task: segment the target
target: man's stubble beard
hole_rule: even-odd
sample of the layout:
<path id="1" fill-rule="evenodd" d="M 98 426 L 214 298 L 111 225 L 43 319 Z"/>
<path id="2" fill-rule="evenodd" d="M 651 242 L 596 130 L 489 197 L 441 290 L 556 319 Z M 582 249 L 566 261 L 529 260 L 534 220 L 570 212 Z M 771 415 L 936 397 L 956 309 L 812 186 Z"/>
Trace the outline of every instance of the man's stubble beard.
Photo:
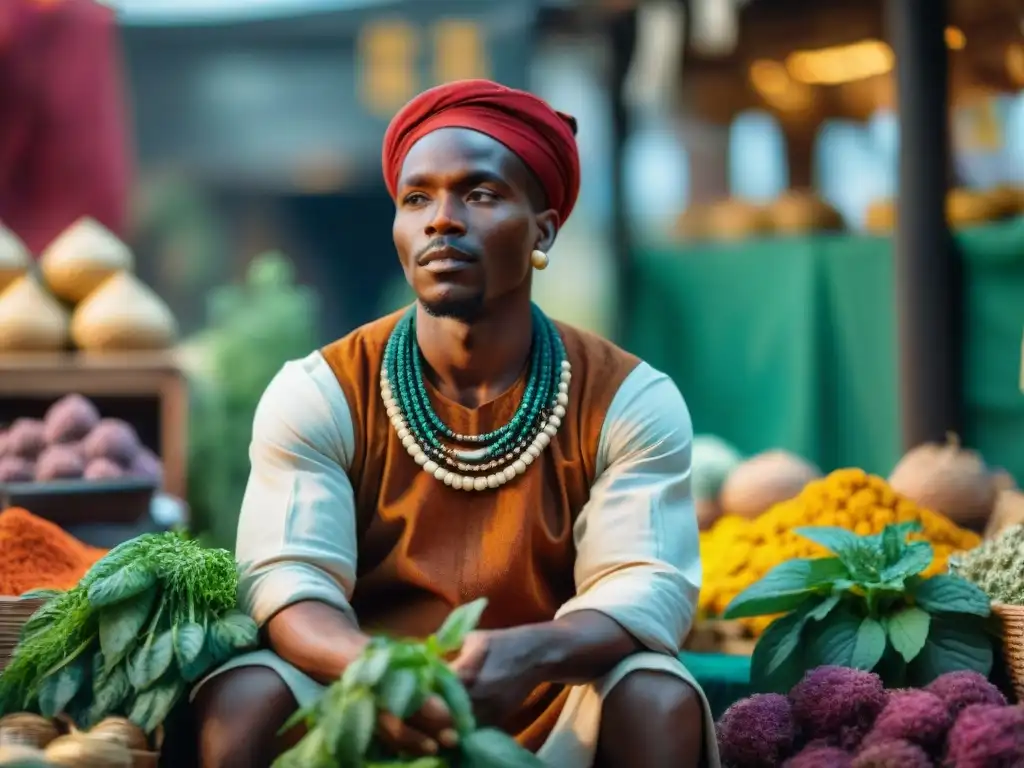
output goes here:
<path id="1" fill-rule="evenodd" d="M 451 319 L 466 323 L 472 323 L 483 315 L 484 307 L 484 297 L 482 292 L 474 296 L 460 299 L 443 299 L 436 301 L 425 301 L 421 299 L 420 303 L 426 313 L 435 318 Z"/>

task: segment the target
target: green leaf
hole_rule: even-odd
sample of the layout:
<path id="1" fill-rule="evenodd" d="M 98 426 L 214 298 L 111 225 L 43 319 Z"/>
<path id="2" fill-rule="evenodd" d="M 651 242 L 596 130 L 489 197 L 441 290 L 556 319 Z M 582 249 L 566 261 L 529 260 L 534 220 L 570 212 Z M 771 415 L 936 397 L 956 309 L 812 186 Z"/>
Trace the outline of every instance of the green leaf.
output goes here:
<path id="1" fill-rule="evenodd" d="M 808 668 L 820 665 L 852 666 L 862 618 L 845 606 L 839 606 L 826 620 L 808 626 L 808 639 L 805 666 Z"/>
<path id="2" fill-rule="evenodd" d="M 195 682 L 205 675 L 217 663 L 209 651 L 204 642 L 204 646 L 198 656 L 189 664 L 185 666 L 179 666 L 179 671 L 183 680 L 190 682 Z"/>
<path id="3" fill-rule="evenodd" d="M 847 554 L 855 552 L 864 546 L 863 539 L 855 533 L 842 527 L 823 526 L 795 527 L 795 533 L 824 547 L 841 558 Z"/>
<path id="4" fill-rule="evenodd" d="M 930 543 L 923 541 L 916 541 L 907 545 L 899 559 L 894 563 L 883 570 L 881 577 L 883 581 L 902 580 L 920 573 L 929 567 L 934 557 L 933 549 Z"/>
<path id="5" fill-rule="evenodd" d="M 28 638 L 40 632 L 49 628 L 54 620 L 62 616 L 61 601 L 55 600 L 50 600 L 37 609 L 23 626 L 20 633 L 20 641 L 23 642 Z"/>
<path id="6" fill-rule="evenodd" d="M 337 758 L 340 765 L 360 766 L 373 737 L 377 722 L 377 710 L 372 696 L 364 692 L 354 692 L 347 695 L 341 706 L 330 711 L 324 718 L 320 726 L 323 730 L 328 748 L 333 747 L 333 753 Z"/>
<path id="7" fill-rule="evenodd" d="M 109 671 L 105 671 L 99 682 L 94 678 L 93 700 L 89 708 L 85 723 L 78 723 L 79 727 L 90 728 L 105 718 L 116 713 L 128 697 L 131 689 L 126 669 L 120 665 Z"/>
<path id="8" fill-rule="evenodd" d="M 218 662 L 224 661 L 234 656 L 237 652 L 254 648 L 258 642 L 259 633 L 257 625 L 252 618 L 238 611 L 231 611 L 212 625 L 208 631 L 208 642 L 212 653 Z"/>
<path id="9" fill-rule="evenodd" d="M 184 669 L 189 668 L 198 659 L 204 648 L 206 631 L 202 625 L 194 622 L 187 622 L 180 625 L 175 625 L 172 630 L 174 652 L 179 668 Z"/>
<path id="10" fill-rule="evenodd" d="M 927 612 L 915 606 L 910 606 L 902 609 L 888 618 L 887 626 L 889 638 L 894 648 L 906 662 L 912 661 L 920 652 L 924 646 L 928 636 L 931 619 Z"/>
<path id="11" fill-rule="evenodd" d="M 833 594 L 807 610 L 806 617 L 816 621 L 824 620 L 839 603 L 841 598 L 839 594 Z"/>
<path id="12" fill-rule="evenodd" d="M 501 731 L 490 728 L 477 730 L 461 741 L 461 749 L 467 768 L 544 768 L 545 763 L 520 745 L 510 736 Z"/>
<path id="13" fill-rule="evenodd" d="M 892 525 L 889 525 L 884 528 L 881 535 L 880 548 L 887 564 L 896 564 L 901 558 L 906 548 L 905 535 L 899 529 Z"/>
<path id="14" fill-rule="evenodd" d="M 388 669 L 392 656 L 391 646 L 379 647 L 370 646 L 347 667 L 342 677 L 343 685 L 348 689 L 360 686 L 372 688 L 378 684 Z"/>
<path id="15" fill-rule="evenodd" d="M 87 595 L 89 602 L 93 608 L 97 609 L 111 606 L 145 592 L 156 584 L 156 576 L 152 569 L 140 562 L 135 562 L 124 566 L 104 578 L 98 580 L 89 587 Z"/>
<path id="16" fill-rule="evenodd" d="M 187 686 L 182 680 L 173 678 L 161 682 L 136 696 L 129 713 L 129 719 L 146 733 L 150 734 L 158 728 L 166 719 L 185 691 Z"/>
<path id="17" fill-rule="evenodd" d="M 120 663 L 127 655 L 132 645 L 136 643 L 151 614 L 157 593 L 156 588 L 150 588 L 130 598 L 103 609 L 99 614 L 99 630 L 100 646 L 104 655 L 108 669 Z"/>
<path id="18" fill-rule="evenodd" d="M 161 678 L 172 665 L 174 658 L 174 648 L 172 632 L 168 630 L 158 635 L 155 639 L 151 639 L 137 649 L 129 667 L 129 679 L 133 687 L 138 691 L 144 690 Z"/>
<path id="19" fill-rule="evenodd" d="M 913 592 L 913 597 L 918 606 L 932 613 L 963 613 L 987 618 L 991 611 L 989 598 L 979 587 L 959 577 L 946 574 L 940 574 L 916 583 Z"/>
<path id="20" fill-rule="evenodd" d="M 870 617 L 865 617 L 861 622 L 858 630 L 850 664 L 852 668 L 870 671 L 876 666 L 884 654 L 887 642 L 885 629 L 879 622 Z"/>
<path id="21" fill-rule="evenodd" d="M 63 594 L 63 591 L 54 589 L 36 589 L 21 594 L 18 598 L 19 601 L 34 600 L 43 600 L 48 601 Z"/>
<path id="22" fill-rule="evenodd" d="M 53 718 L 63 713 L 70 702 L 76 695 L 86 679 L 86 666 L 84 660 L 80 657 L 71 663 L 65 665 L 51 674 L 43 678 L 40 684 L 38 695 L 40 714 L 48 718 Z"/>
<path id="23" fill-rule="evenodd" d="M 287 720 L 279 730 L 277 735 L 282 736 L 300 724 L 306 726 L 308 731 L 313 726 L 315 719 L 316 705 L 311 705 L 297 709 Z"/>
<path id="24" fill-rule="evenodd" d="M 277 758 L 273 764 L 273 768 L 338 768 L 339 762 L 332 756 L 323 730 L 316 728 L 308 733 L 295 747 Z"/>
<path id="25" fill-rule="evenodd" d="M 405 668 L 391 669 L 383 679 L 377 693 L 381 706 L 385 709 L 403 720 L 415 713 L 422 702 L 421 696 L 417 696 L 420 680 L 416 670 Z"/>
<path id="26" fill-rule="evenodd" d="M 909 668 L 912 685 L 923 687 L 943 673 L 956 670 L 972 670 L 987 676 L 991 672 L 994 654 L 992 639 L 985 630 L 984 622 L 976 618 L 964 617 L 951 617 L 936 615 L 931 618 L 931 626 L 926 643 Z"/>
<path id="27" fill-rule="evenodd" d="M 769 625 L 756 644 L 751 664 L 752 669 L 751 674 L 756 688 L 761 689 L 776 673 L 794 653 L 799 644 L 806 617 L 802 612 L 794 612 L 775 620 Z"/>
<path id="28" fill-rule="evenodd" d="M 476 628 L 485 609 L 487 604 L 486 598 L 480 598 L 455 609 L 447 618 L 434 636 L 439 649 L 442 654 L 458 650 L 462 645 L 467 635 Z"/>
<path id="29" fill-rule="evenodd" d="M 835 580 L 848 576 L 846 568 L 838 558 L 819 558 L 815 559 L 795 559 L 783 562 L 771 569 L 763 578 L 746 589 L 732 600 L 723 614 L 724 619 L 736 619 L 787 612 L 798 607 L 810 596 L 830 586 Z"/>
<path id="30" fill-rule="evenodd" d="M 434 689 L 444 701 L 450 711 L 458 733 L 463 736 L 474 731 L 476 726 L 472 703 L 468 693 L 462 683 L 445 663 L 437 663 L 434 667 Z"/>

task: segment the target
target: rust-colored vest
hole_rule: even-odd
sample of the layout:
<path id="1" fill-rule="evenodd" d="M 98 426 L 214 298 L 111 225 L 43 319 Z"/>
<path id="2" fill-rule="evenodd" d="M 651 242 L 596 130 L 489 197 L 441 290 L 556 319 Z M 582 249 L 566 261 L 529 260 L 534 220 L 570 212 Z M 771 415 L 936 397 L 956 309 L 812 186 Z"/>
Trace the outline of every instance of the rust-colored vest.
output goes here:
<path id="1" fill-rule="evenodd" d="M 575 593 L 572 524 L 589 497 L 600 435 L 610 402 L 639 360 L 599 337 L 559 324 L 573 373 L 569 405 L 557 437 L 525 474 L 498 489 L 483 492 L 455 490 L 422 471 L 404 449 L 386 415 L 380 395 L 379 375 L 386 342 L 402 311 L 362 327 L 322 349 L 348 400 L 355 431 L 355 448 L 349 473 L 355 492 L 358 520 L 358 575 L 352 604 L 362 627 L 368 631 L 421 638 L 435 630 L 454 607 L 485 595 L 489 601 L 481 628 L 500 628 L 552 620 L 557 609 Z M 524 378 L 508 391 L 475 410 L 447 400 L 427 384 L 432 405 L 441 419 L 457 433 L 479 434 L 499 427 L 511 418 L 523 396 Z M 538 749 L 554 725 L 566 698 L 560 686 L 544 686 L 536 691 L 506 728 L 531 749 Z"/>

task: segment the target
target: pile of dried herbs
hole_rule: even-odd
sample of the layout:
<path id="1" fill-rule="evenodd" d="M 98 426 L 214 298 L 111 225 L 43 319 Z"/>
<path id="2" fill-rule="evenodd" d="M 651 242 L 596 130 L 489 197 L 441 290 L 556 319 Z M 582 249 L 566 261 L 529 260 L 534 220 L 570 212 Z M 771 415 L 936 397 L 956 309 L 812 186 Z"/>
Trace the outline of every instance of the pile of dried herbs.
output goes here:
<path id="1" fill-rule="evenodd" d="M 89 571 L 76 587 L 65 592 L 32 593 L 24 597 L 48 597 L 47 601 L 27 622 L 10 665 L 0 675 L 0 715 L 22 711 L 37 712 L 49 718 L 64 713 L 85 729 L 109 716 L 125 716 L 148 733 L 161 724 L 191 684 L 218 664 L 257 644 L 257 627 L 251 619 L 237 611 L 237 568 L 230 552 L 205 548 L 179 533 L 146 534 L 115 547 Z"/>
<path id="2" fill-rule="evenodd" d="M 445 662 L 445 656 L 460 648 L 467 634 L 476 627 L 487 601 L 482 599 L 456 609 L 437 632 L 422 642 L 374 638 L 361 656 L 347 668 L 341 679 L 326 689 L 320 700 L 313 706 L 297 713 L 283 729 L 287 731 L 302 721 L 308 727 L 307 734 L 298 745 L 277 760 L 273 768 L 541 768 L 542 762 L 501 730 L 478 728 L 467 691 Z M 374 738 L 378 715 L 386 711 L 404 720 L 415 714 L 431 694 L 441 696 L 451 712 L 459 737 L 459 746 L 436 756 L 409 758 L 389 754 Z"/>
<path id="3" fill-rule="evenodd" d="M 994 539 L 985 541 L 978 547 L 962 555 L 950 559 L 950 571 L 976 585 L 995 601 L 1010 605 L 1024 605 L 1024 525 L 1015 525 L 1008 528 Z"/>

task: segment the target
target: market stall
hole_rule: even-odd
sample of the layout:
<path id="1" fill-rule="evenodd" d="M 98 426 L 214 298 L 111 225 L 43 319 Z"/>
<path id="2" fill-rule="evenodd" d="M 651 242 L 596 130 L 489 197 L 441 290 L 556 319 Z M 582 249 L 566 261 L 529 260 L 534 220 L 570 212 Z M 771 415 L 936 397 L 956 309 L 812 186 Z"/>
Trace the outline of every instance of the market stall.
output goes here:
<path id="1" fill-rule="evenodd" d="M 859 466 L 874 472 L 888 472 L 901 450 L 891 242 L 878 236 L 825 235 L 641 252 L 636 255 L 637 297 L 626 346 L 676 379 L 701 431 L 725 436 L 749 453 L 775 446 L 790 449 L 824 467 Z M 1024 479 L 1024 456 L 1017 446 L 1024 426 L 1024 404 L 1017 386 L 1021 331 L 1024 321 L 1024 218 L 961 231 L 956 240 L 965 268 L 964 384 L 966 404 L 965 442 L 980 450 L 989 460 Z"/>
<path id="2" fill-rule="evenodd" d="M 176 322 L 159 297 L 133 275 L 133 255 L 116 237 L 92 219 L 80 219 L 52 242 L 35 265 L 15 235 L 4 230 L 0 241 L 0 509 L 25 507 L 96 546 L 111 546 L 140 533 L 185 523 L 187 386 L 170 348 L 176 340 Z"/>

